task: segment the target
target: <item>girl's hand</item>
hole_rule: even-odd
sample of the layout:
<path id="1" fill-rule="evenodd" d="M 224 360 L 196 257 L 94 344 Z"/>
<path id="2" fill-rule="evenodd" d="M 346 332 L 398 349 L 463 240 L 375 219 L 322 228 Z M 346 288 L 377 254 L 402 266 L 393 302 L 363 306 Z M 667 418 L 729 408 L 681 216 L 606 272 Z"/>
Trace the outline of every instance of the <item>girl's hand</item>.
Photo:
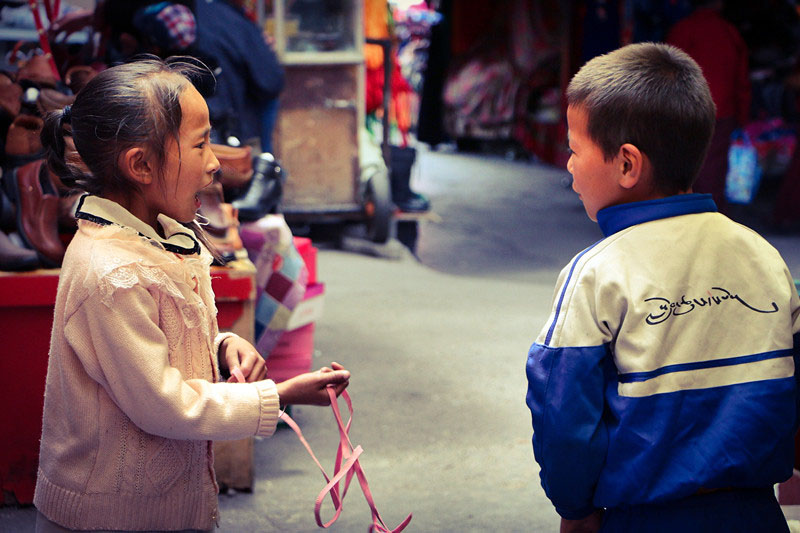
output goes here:
<path id="1" fill-rule="evenodd" d="M 343 365 L 333 362 L 332 368 L 324 367 L 317 371 L 299 375 L 277 384 L 277 389 L 280 400 L 281 407 L 295 404 L 318 405 L 330 405 L 330 399 L 326 387 L 331 386 L 335 391 L 338 397 L 349 384 L 350 372 L 344 369 Z"/>
<path id="2" fill-rule="evenodd" d="M 221 369 L 228 369 L 231 375 L 227 382 L 237 382 L 234 372 L 238 369 L 245 378 L 246 382 L 252 382 L 265 379 L 267 374 L 267 370 L 264 358 L 258 352 L 250 343 L 238 336 L 233 336 L 225 339 L 221 344 L 219 350 L 219 360 Z"/>

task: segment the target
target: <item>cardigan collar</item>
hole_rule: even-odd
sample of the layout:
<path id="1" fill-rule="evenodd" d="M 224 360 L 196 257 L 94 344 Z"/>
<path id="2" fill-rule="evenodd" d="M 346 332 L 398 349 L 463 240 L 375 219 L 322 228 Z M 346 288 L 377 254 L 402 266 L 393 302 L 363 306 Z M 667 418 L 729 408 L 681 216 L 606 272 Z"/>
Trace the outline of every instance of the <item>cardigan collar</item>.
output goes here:
<path id="1" fill-rule="evenodd" d="M 117 203 L 107 199 L 92 195 L 85 195 L 80 198 L 76 211 L 76 218 L 90 221 L 105 226 L 113 224 L 132 229 L 142 236 L 158 243 L 168 251 L 185 255 L 200 254 L 200 245 L 190 229 L 164 214 L 159 214 L 157 219 L 162 228 L 166 238 L 162 237 L 150 226 L 139 219 Z"/>
<path id="2" fill-rule="evenodd" d="M 597 220 L 603 233 L 607 237 L 628 227 L 650 221 L 682 215 L 709 212 L 716 212 L 717 208 L 710 194 L 689 193 L 676 195 L 658 199 L 627 203 L 604 208 L 597 213 Z"/>

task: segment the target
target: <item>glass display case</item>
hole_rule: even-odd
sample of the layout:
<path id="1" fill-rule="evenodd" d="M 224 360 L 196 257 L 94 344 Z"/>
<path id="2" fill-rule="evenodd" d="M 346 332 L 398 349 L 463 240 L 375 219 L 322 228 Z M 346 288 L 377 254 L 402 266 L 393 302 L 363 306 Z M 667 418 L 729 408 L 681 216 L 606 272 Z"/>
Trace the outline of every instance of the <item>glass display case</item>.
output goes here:
<path id="1" fill-rule="evenodd" d="M 365 222 L 371 239 L 380 242 L 385 241 L 393 211 L 387 177 L 383 175 L 363 176 L 359 159 L 359 130 L 365 123 L 365 88 L 363 0 L 259 0 L 258 12 L 264 29 L 274 40 L 273 45 L 285 70 L 285 86 L 280 97 L 278 117 L 273 137 L 275 151 L 288 175 L 281 208 L 288 221 L 308 222 L 338 220 Z"/>
<path id="2" fill-rule="evenodd" d="M 363 57 L 363 32 L 361 16 L 361 0 L 263 0 L 263 9 L 261 10 L 265 31 L 275 39 L 275 49 L 285 64 L 312 63 L 359 63 Z"/>

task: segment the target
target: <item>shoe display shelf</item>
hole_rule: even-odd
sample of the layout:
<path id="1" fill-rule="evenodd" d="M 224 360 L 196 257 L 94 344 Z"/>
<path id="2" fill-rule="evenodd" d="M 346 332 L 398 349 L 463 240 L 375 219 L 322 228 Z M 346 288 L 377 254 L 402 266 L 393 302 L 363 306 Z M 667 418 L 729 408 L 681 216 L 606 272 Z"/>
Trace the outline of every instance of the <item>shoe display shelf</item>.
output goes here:
<path id="1" fill-rule="evenodd" d="M 0 272 L 0 338 L 3 344 L 3 355 L 0 359 L 0 435 L 0 487 L 2 494 L 1 504 L 27 504 L 32 502 L 37 470 L 47 364 L 59 269 L 43 269 L 24 273 Z M 226 267 L 212 267 L 212 285 L 215 295 L 220 330 L 234 332 L 252 342 L 254 334 L 255 266 L 247 259 L 232 262 Z M 217 475 L 226 480 L 237 473 L 227 470 L 223 452 L 222 461 L 218 461 Z M 249 445 L 252 454 L 252 438 Z"/>

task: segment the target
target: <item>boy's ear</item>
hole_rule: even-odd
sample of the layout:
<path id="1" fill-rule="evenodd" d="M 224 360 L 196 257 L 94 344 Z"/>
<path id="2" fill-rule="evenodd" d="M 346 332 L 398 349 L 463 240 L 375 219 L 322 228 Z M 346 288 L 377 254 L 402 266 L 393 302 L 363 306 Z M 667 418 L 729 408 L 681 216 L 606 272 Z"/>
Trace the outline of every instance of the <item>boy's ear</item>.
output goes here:
<path id="1" fill-rule="evenodd" d="M 648 162 L 646 157 L 634 144 L 626 143 L 620 147 L 618 154 L 619 174 L 618 182 L 620 186 L 626 189 L 632 189 L 643 180 Z"/>
<path id="2" fill-rule="evenodd" d="M 154 169 L 149 157 L 143 148 L 139 147 L 133 147 L 123 152 L 120 156 L 119 167 L 127 178 L 138 184 L 145 185 L 152 183 L 154 178 Z"/>

